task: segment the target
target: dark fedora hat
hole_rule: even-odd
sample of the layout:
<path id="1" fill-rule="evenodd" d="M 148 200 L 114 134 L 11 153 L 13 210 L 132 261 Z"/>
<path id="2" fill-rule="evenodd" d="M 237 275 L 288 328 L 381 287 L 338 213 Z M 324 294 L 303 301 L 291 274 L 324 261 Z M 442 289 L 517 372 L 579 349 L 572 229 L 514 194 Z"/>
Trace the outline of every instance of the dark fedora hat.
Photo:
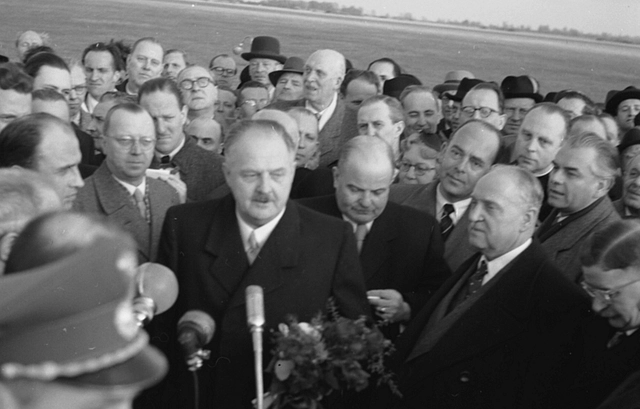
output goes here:
<path id="1" fill-rule="evenodd" d="M 528 98 L 533 99 L 537 104 L 543 100 L 543 96 L 539 92 L 539 85 L 537 80 L 527 75 L 523 75 L 521 76 L 508 76 L 501 82 L 501 89 L 504 95 L 505 99 L 520 98 Z"/>
<path id="2" fill-rule="evenodd" d="M 279 70 L 269 73 L 269 78 L 271 82 L 275 87 L 280 77 L 285 73 L 294 73 L 302 75 L 303 73 L 304 62 L 301 58 L 293 56 L 295 57 L 289 57 L 284 64 L 283 69 Z"/>
<path id="3" fill-rule="evenodd" d="M 456 94 L 449 96 L 449 100 L 450 99 L 457 102 L 461 102 L 465 95 L 475 86 L 481 83 L 486 82 L 484 80 L 472 78 L 463 78 L 460 83 L 457 89 Z"/>
<path id="4" fill-rule="evenodd" d="M 640 99 L 640 89 L 633 86 L 629 86 L 623 90 L 618 92 L 614 94 L 610 98 L 606 103 L 605 112 L 613 116 L 617 116 L 617 111 L 619 104 L 625 100 L 630 99 Z"/>
<path id="5" fill-rule="evenodd" d="M 392 79 L 385 81 L 383 87 L 383 94 L 398 99 L 402 92 L 405 88 L 411 85 L 423 85 L 418 78 L 410 74 L 400 74 L 400 75 Z"/>
<path id="6" fill-rule="evenodd" d="M 462 79 L 467 78 L 476 78 L 471 72 L 464 70 L 454 70 L 456 71 L 451 71 L 446 74 L 444 82 L 433 87 L 433 91 L 437 92 L 439 94 L 446 92 L 456 91 Z"/>
<path id="7" fill-rule="evenodd" d="M 260 58 L 271 59 L 283 63 L 286 61 L 287 57 L 280 54 L 280 45 L 279 40 L 274 37 L 266 36 L 258 36 L 253 39 L 250 52 L 241 54 L 241 56 L 244 60 L 249 61 L 255 58 Z"/>
<path id="8" fill-rule="evenodd" d="M 621 155 L 628 147 L 636 145 L 640 145 L 640 129 L 636 128 L 632 128 L 626 132 L 617 148 Z"/>

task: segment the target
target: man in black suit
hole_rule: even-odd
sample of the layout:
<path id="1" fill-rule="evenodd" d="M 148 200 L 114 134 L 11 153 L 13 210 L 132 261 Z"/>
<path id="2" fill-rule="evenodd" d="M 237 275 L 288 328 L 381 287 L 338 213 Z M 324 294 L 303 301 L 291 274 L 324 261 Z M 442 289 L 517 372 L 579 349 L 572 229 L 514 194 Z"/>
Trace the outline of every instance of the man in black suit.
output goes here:
<path id="1" fill-rule="evenodd" d="M 538 407 L 573 378 L 572 367 L 568 364 L 574 344 L 576 318 L 587 310 L 587 303 L 579 289 L 554 268 L 539 245 L 532 238 L 543 194 L 539 182 L 528 172 L 518 167 L 496 167 L 478 181 L 474 189 L 469 214 L 469 240 L 480 252 L 457 270 L 416 316 L 396 343 L 397 351 L 390 361 L 390 368 L 399 374 L 399 387 L 404 396 L 397 408 L 423 408 L 425 404 L 440 408 L 511 408 Z"/>
<path id="2" fill-rule="evenodd" d="M 224 174 L 233 194 L 217 200 L 175 206 L 168 211 L 160 243 L 159 260 L 177 273 L 181 292 L 176 303 L 164 319 L 167 333 L 151 331 L 157 340 L 168 339 L 167 343 L 157 343 L 169 353 L 172 369 L 167 381 L 160 389 L 158 404 L 169 408 L 193 407 L 192 378 L 174 345 L 176 319 L 189 310 L 198 309 L 210 314 L 217 324 L 217 330 L 211 343 L 206 347 L 212 351 L 211 360 L 199 371 L 200 385 L 200 408 L 252 408 L 251 401 L 255 396 L 251 337 L 246 324 L 245 287 L 257 284 L 264 289 L 265 319 L 265 335 L 285 320 L 288 314 L 295 314 L 300 321 L 307 321 L 325 309 L 328 298 L 333 297 L 340 313 L 352 319 L 369 313 L 363 277 L 359 266 L 355 240 L 348 224 L 287 201 L 295 168 L 296 146 L 281 126 L 271 120 L 240 121 L 229 132 L 226 142 Z M 272 345 L 269 336 L 264 336 L 265 365 L 269 362 Z"/>
<path id="3" fill-rule="evenodd" d="M 167 78 L 155 78 L 144 83 L 139 90 L 139 104 L 150 113 L 156 126 L 156 134 L 157 140 L 151 168 L 164 170 L 165 174 L 159 176 L 179 191 L 183 192 L 186 184 L 186 196 L 189 201 L 196 201 L 203 200 L 216 188 L 224 183 L 224 178 L 222 174 L 222 158 L 219 154 L 199 148 L 193 138 L 186 138 L 183 127 L 187 119 L 188 107 L 183 103 L 182 95 L 175 82 Z"/>
<path id="4" fill-rule="evenodd" d="M 343 148 L 338 165 L 334 170 L 334 184 L 337 192 L 332 195 L 301 200 L 300 203 L 320 212 L 348 221 L 352 226 L 360 251 L 360 260 L 368 291 L 369 301 L 382 319 L 392 322 L 407 322 L 422 306 L 427 299 L 450 274 L 442 256 L 444 249 L 438 225 L 434 217 L 411 208 L 388 202 L 389 187 L 393 181 L 396 172 L 391 147 L 382 139 L 366 136 L 359 136 L 348 141 Z"/>
<path id="5" fill-rule="evenodd" d="M 268 107 L 285 111 L 294 106 L 306 107 L 318 117 L 319 125 L 319 137 L 320 167 L 326 167 L 334 163 L 337 159 L 342 141 L 341 137 L 350 137 L 355 135 L 343 135 L 342 129 L 347 125 L 343 124 L 345 117 L 345 104 L 339 94 L 340 87 L 345 74 L 345 57 L 335 50 L 317 50 L 307 59 L 303 75 L 304 89 L 304 95 L 302 99 L 291 101 L 277 101 Z M 355 129 L 355 117 L 348 119 L 353 122 L 349 129 Z"/>

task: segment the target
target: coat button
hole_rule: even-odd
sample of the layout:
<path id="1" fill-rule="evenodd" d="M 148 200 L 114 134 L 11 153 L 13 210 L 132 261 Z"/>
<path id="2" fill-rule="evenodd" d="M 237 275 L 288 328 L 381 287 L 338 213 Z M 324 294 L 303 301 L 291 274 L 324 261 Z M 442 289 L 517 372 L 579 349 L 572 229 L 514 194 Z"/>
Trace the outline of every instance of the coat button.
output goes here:
<path id="1" fill-rule="evenodd" d="M 462 371 L 460 374 L 460 382 L 465 383 L 469 382 L 471 377 L 471 373 L 468 371 Z"/>

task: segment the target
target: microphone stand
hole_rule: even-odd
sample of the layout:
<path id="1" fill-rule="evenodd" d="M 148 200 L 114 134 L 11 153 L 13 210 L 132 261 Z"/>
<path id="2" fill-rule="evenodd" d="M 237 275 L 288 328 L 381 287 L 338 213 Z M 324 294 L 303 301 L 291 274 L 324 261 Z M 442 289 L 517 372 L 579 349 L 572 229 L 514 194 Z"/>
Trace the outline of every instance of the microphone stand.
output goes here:
<path id="1" fill-rule="evenodd" d="M 256 394 L 257 409 L 263 409 L 264 407 L 263 375 L 262 362 L 262 337 L 263 329 L 261 325 L 253 325 L 251 329 L 254 353 L 254 364 L 256 383 Z"/>

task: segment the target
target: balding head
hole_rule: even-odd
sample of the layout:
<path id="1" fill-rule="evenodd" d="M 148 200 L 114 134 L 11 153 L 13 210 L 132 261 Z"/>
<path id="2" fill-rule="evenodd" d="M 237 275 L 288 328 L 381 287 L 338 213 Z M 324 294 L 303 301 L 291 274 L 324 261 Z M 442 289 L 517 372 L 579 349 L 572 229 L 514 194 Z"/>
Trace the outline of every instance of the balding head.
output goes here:
<path id="1" fill-rule="evenodd" d="M 312 54 L 305 63 L 303 76 L 304 88 L 304 98 L 316 109 L 320 111 L 329 106 L 338 93 L 345 74 L 345 57 L 340 53 L 333 50 L 318 50 Z"/>
<path id="2" fill-rule="evenodd" d="M 194 139 L 197 143 L 197 145 L 206 150 L 220 153 L 223 140 L 222 135 L 222 127 L 217 121 L 211 118 L 203 117 L 197 117 L 189 122 L 189 123 L 185 128 L 186 137 Z"/>
<path id="3" fill-rule="evenodd" d="M 367 136 L 358 136 L 349 140 L 342 149 L 337 167 L 334 170 L 334 186 L 336 190 L 336 196 L 337 204 L 343 215 L 355 224 L 365 224 L 371 222 L 383 212 L 388 200 L 389 188 L 396 175 L 393 152 L 389 144 L 379 138 Z"/>

